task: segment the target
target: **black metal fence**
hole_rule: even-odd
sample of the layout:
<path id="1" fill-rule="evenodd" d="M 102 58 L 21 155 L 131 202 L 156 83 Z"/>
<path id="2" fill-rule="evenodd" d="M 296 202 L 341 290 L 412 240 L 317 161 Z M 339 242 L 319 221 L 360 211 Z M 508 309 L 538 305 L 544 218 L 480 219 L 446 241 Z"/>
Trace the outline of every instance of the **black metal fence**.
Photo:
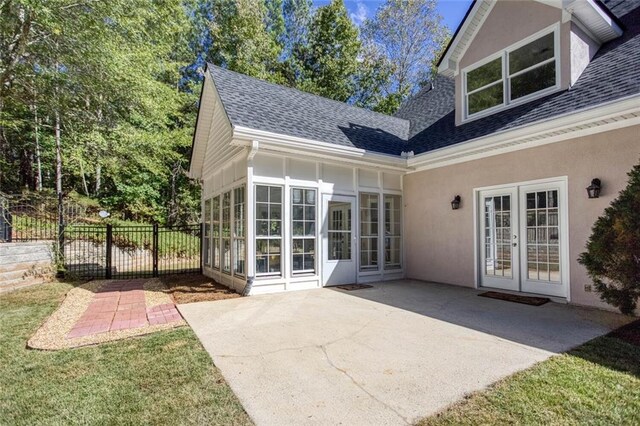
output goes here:
<path id="1" fill-rule="evenodd" d="M 87 212 L 85 207 L 68 198 L 48 194 L 30 193 L 9 195 L 0 193 L 0 242 L 58 241 L 61 229 L 59 225 L 80 222 L 86 218 Z"/>
<path id="2" fill-rule="evenodd" d="M 57 196 L 35 194 L 17 195 L 0 194 L 0 242 L 50 241 L 56 249 L 56 259 L 60 273 L 66 276 L 89 279 L 98 278 L 139 278 L 163 275 L 201 272 L 202 228 L 199 224 L 169 226 L 149 225 L 125 225 L 97 224 L 97 212 L 90 212 L 72 200 Z"/>
<path id="3" fill-rule="evenodd" d="M 164 275 L 201 272 L 202 225 L 165 226 L 154 225 L 116 226 L 109 225 L 101 226 L 69 226 L 64 228 L 62 256 L 66 275 L 81 278 L 140 278 Z"/>

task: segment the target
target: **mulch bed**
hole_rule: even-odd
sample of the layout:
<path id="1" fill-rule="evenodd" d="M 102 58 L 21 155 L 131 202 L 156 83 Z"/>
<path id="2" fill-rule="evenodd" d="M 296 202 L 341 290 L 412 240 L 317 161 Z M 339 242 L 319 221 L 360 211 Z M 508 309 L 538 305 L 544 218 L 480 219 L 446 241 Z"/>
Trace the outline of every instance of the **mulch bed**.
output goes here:
<path id="1" fill-rule="evenodd" d="M 179 275 L 164 277 L 160 279 L 167 288 L 166 292 L 172 295 L 176 304 L 194 303 L 196 302 L 221 300 L 242 297 L 232 289 L 218 283 L 211 278 L 199 274 L 197 275 Z"/>
<path id="2" fill-rule="evenodd" d="M 534 297 L 518 295 L 511 294 L 491 291 L 479 294 L 478 296 L 519 303 L 534 306 L 540 306 L 545 304 L 551 300 L 543 297 Z"/>
<path id="3" fill-rule="evenodd" d="M 613 337 L 635 345 L 640 346 L 640 319 L 632 322 L 626 325 L 615 330 L 608 334 L 609 337 Z"/>

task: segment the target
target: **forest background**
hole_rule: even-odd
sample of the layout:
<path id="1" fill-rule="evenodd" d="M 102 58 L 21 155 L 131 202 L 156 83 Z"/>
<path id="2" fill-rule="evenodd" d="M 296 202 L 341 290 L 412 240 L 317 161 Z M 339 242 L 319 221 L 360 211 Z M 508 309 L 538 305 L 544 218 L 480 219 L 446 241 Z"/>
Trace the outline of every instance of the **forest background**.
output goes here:
<path id="1" fill-rule="evenodd" d="M 388 0 L 380 3 L 371 17 L 355 23 L 342 0 L 318 6 L 309 0 L 0 0 L 0 191 L 9 194 L 29 192 L 54 195 L 60 192 L 81 202 L 109 210 L 113 216 L 122 220 L 171 224 L 198 221 L 201 185 L 186 176 L 204 67 L 208 62 L 248 75 L 392 115 L 406 99 L 430 81 L 434 71 L 434 62 L 451 36 L 436 8 L 436 0 Z"/>

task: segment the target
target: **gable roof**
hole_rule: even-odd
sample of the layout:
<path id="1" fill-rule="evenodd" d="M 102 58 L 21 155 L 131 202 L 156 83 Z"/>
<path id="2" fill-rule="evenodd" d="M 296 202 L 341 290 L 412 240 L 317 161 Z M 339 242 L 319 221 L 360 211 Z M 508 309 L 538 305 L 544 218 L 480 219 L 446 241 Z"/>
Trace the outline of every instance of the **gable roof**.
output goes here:
<path id="1" fill-rule="evenodd" d="M 217 90 L 228 117 L 232 125 L 335 144 L 363 149 L 380 153 L 398 155 L 406 148 L 409 126 L 409 122 L 399 118 L 382 114 L 283 86 L 267 82 L 209 64 L 208 71 Z"/>
<path id="2" fill-rule="evenodd" d="M 290 88 L 266 82 L 209 64 L 207 70 L 232 127 L 240 127 L 360 149 L 370 152 L 399 156 L 404 152 L 419 154 L 489 136 L 495 133 L 512 130 L 567 114 L 583 111 L 611 102 L 640 94 L 640 0 L 603 0 L 625 29 L 622 37 L 604 44 L 571 88 L 458 126 L 455 125 L 455 86 L 452 78 L 439 74 L 433 84 L 424 88 L 404 104 L 394 116 L 388 116 Z"/>
<path id="3" fill-rule="evenodd" d="M 623 36 L 602 46 L 576 82 L 570 89 L 499 112 L 477 120 L 456 126 L 453 84 L 451 78 L 448 84 L 436 83 L 434 89 L 419 94 L 408 102 L 397 114 L 402 117 L 411 121 L 411 131 L 408 150 L 418 154 L 453 145 L 502 131 L 509 130 L 565 114 L 583 110 L 640 93 L 640 7 L 640 0 L 628 1 L 635 3 L 636 8 L 631 11 L 617 3 L 612 13 L 620 12 L 619 18 L 627 29 Z M 443 102 L 447 97 L 449 109 L 423 109 L 419 106 Z M 425 112 L 428 116 L 422 116 L 421 111 Z M 448 77 L 440 77 L 441 82 Z"/>
<path id="4" fill-rule="evenodd" d="M 437 60 L 438 73 L 451 77 L 457 73 L 459 61 L 493 8 L 499 0 L 473 0 L 466 13 L 443 52 Z M 618 37 L 623 33 L 617 16 L 599 0 L 535 0 L 545 5 L 571 11 L 574 16 L 594 34 L 597 39 L 602 43 L 610 41 Z M 632 3 L 636 0 L 628 0 Z"/>

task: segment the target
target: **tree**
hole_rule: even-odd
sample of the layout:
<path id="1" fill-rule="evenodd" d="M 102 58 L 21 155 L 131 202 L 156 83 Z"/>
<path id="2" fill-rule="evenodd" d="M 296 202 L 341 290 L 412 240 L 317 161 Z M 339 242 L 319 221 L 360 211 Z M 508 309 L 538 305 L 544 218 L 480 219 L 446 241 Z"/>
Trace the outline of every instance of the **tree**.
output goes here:
<path id="1" fill-rule="evenodd" d="M 354 77 L 358 66 L 358 56 L 361 46 L 358 35 L 358 30 L 350 19 L 344 4 L 343 0 L 332 0 L 330 4 L 318 8 L 313 16 L 308 35 L 308 45 L 300 52 L 303 69 L 303 79 L 300 84 L 300 89 L 332 99 L 344 102 L 350 99 L 355 93 L 355 81 Z"/>
<path id="2" fill-rule="evenodd" d="M 40 2 L 13 0 L 0 3 L 0 44 L 13 40 L 0 54 L 0 72 L 5 83 L 0 94 L 0 129 L 3 154 L 0 169 L 2 190 L 12 192 L 26 187 L 35 188 L 38 180 L 45 189 L 55 186 L 66 192 L 75 190 L 101 199 L 105 206 L 121 212 L 130 218 L 166 220 L 168 207 L 180 203 L 180 196 L 191 197 L 195 186 L 183 176 L 195 113 L 195 95 L 189 90 L 182 91 L 183 70 L 192 59 L 186 42 L 191 29 L 182 0 L 112 0 L 108 2 L 89 0 L 51 0 Z M 145 199 L 147 187 L 154 187 L 154 195 Z M 41 167 L 34 167 L 37 158 L 41 159 Z M 149 178 L 141 183 L 140 176 Z M 157 156 L 148 153 L 163 152 Z"/>
<path id="3" fill-rule="evenodd" d="M 386 94 L 385 90 L 390 81 L 393 69 L 392 65 L 376 45 L 366 43 L 363 45 L 358 59 L 358 65 L 355 80 L 355 93 L 351 101 L 357 106 L 374 110 L 378 112 L 387 113 L 392 112 L 388 107 L 390 97 Z"/>
<path id="4" fill-rule="evenodd" d="M 311 11 L 312 7 L 311 0 L 284 0 L 283 5 L 283 14 L 285 31 L 282 44 L 283 48 L 282 55 L 282 71 L 286 84 L 292 87 L 299 87 L 303 74 L 303 66 L 302 62 L 304 49 L 307 45 L 308 41 L 308 32 L 312 17 Z"/>
<path id="5" fill-rule="evenodd" d="M 271 35 L 267 29 L 266 24 L 270 20 L 264 0 L 216 0 L 213 5 L 213 20 L 211 24 L 213 43 L 212 49 L 209 56 L 214 63 L 247 75 L 274 82 L 278 82 L 282 80 L 278 73 L 274 73 L 281 51 L 275 37 Z M 276 29 L 280 26 L 277 19 L 272 23 Z"/>
<path id="6" fill-rule="evenodd" d="M 579 256 L 579 262 L 585 266 L 602 300 L 618 308 L 625 314 L 632 314 L 636 308 L 640 294 L 640 163 L 629 172 L 629 181 L 627 186 L 596 221 L 592 229 L 592 234 L 587 242 L 586 251 Z"/>
<path id="7" fill-rule="evenodd" d="M 448 29 L 442 23 L 442 17 L 437 13 L 436 0 L 387 0 L 377 11 L 373 18 L 366 21 L 363 27 L 363 38 L 365 42 L 379 46 L 393 68 L 390 81 L 385 89 L 388 99 L 382 109 L 390 113 L 395 112 L 402 102 L 415 92 L 420 84 L 432 78 L 432 62 L 446 41 L 449 34 Z"/>

